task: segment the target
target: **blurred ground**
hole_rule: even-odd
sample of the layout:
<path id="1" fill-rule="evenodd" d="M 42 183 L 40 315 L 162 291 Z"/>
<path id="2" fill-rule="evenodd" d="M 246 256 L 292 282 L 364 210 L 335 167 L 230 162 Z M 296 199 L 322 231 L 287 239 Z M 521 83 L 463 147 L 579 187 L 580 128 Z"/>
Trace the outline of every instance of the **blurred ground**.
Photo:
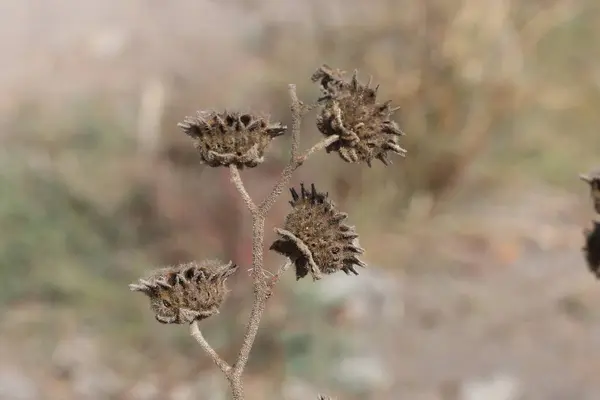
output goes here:
<path id="1" fill-rule="evenodd" d="M 597 163 L 600 86 L 600 8 L 593 0 L 528 1 L 486 0 L 372 0 L 285 1 L 251 0 L 165 2 L 156 0 L 5 0 L 0 3 L 0 309 L 0 399 L 173 399 L 224 399 L 223 381 L 184 330 L 156 324 L 143 299 L 129 293 L 126 284 L 151 267 L 198 258 L 219 257 L 249 263 L 248 220 L 224 171 L 203 168 L 175 122 L 203 107 L 269 110 L 274 118 L 289 124 L 286 84 L 297 83 L 301 99 L 309 101 L 319 94 L 308 78 L 322 63 L 352 71 L 381 84 L 380 95 L 403 107 L 398 114 L 409 156 L 390 167 L 361 168 L 344 164 L 337 156 L 320 154 L 303 167 L 293 183 L 314 181 L 330 193 L 357 226 L 370 268 L 357 277 L 333 276 L 316 284 L 287 279 L 272 299 L 251 360 L 246 384 L 250 399 L 308 399 L 321 392 L 349 399 L 529 400 L 600 399 L 600 384 L 596 377 L 600 352 L 597 284 L 582 262 L 582 229 L 592 217 L 586 189 L 576 176 Z M 248 278 L 242 273 L 233 280 L 234 293 L 219 317 L 205 322 L 207 339 L 229 360 L 235 355 L 249 308 Z M 284 137 L 271 150 L 266 166 L 243 174 L 252 196 L 263 197 L 288 154 Z M 319 139 L 311 119 L 305 121 L 303 148 Z M 280 223 L 287 209 L 286 199 L 279 200 L 269 225 Z M 267 261 L 272 269 L 282 260 L 270 254 Z"/>

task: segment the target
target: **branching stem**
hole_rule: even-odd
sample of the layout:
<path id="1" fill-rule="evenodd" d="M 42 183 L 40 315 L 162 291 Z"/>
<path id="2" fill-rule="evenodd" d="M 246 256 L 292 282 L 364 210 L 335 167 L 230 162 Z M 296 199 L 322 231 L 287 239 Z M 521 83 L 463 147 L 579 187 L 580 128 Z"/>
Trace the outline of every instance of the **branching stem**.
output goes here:
<path id="1" fill-rule="evenodd" d="M 228 363 L 223 360 L 206 340 L 203 335 L 199 328 L 197 320 L 191 324 L 190 329 L 190 333 L 192 337 L 196 340 L 207 354 L 211 357 L 213 361 L 227 377 L 230 375 L 231 367 Z"/>
<path id="2" fill-rule="evenodd" d="M 238 169 L 235 165 L 230 165 L 230 172 L 231 180 L 245 203 L 252 216 L 252 266 L 251 273 L 254 291 L 254 301 L 246 327 L 241 347 L 234 364 L 230 367 L 204 339 L 196 322 L 191 325 L 191 334 L 226 376 L 229 382 L 234 400 L 245 400 L 242 376 L 248 361 L 251 350 L 257 335 L 261 319 L 265 309 L 266 301 L 271 294 L 273 288 L 285 272 L 292 265 L 290 261 L 278 269 L 275 276 L 267 280 L 264 271 L 264 233 L 266 216 L 283 190 L 290 182 L 293 172 L 300 166 L 313 154 L 325 148 L 340 138 L 336 136 L 331 136 L 319 142 L 300 156 L 300 133 L 302 116 L 308 110 L 297 97 L 296 85 L 289 85 L 289 93 L 291 100 L 292 124 L 292 141 L 290 159 L 270 193 L 257 207 L 245 187 Z"/>

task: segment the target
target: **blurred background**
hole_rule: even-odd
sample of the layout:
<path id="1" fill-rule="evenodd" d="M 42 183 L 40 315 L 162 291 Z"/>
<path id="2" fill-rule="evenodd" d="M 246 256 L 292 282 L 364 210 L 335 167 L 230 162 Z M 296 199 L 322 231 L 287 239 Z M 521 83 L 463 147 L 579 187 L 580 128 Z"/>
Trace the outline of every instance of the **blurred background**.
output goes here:
<path id="1" fill-rule="evenodd" d="M 351 72 L 358 67 L 361 79 L 381 84 L 380 97 L 402 107 L 396 116 L 407 136 L 402 140 L 410 155 L 387 168 L 347 165 L 336 155 L 319 154 L 301 168 L 293 183 L 314 182 L 331 196 L 357 226 L 369 265 L 358 277 L 332 276 L 317 283 L 287 276 L 270 301 L 244 380 L 249 399 L 313 400 L 319 392 L 346 400 L 389 399 L 434 400 L 583 400 L 600 398 L 600 290 L 581 256 L 582 230 L 593 217 L 586 185 L 576 177 L 600 162 L 600 3 L 594 0 L 279 0 L 103 0 L 1 0 L 0 9 L 0 399 L 226 400 L 226 382 L 184 328 L 157 324 L 143 295 L 129 293 L 127 284 L 156 266 L 219 256 L 250 266 L 249 219 L 224 170 L 202 167 L 189 140 L 175 124 L 203 107 L 265 111 L 289 126 L 287 83 L 297 83 L 300 97 L 308 103 L 320 94 L 309 77 L 322 63 Z M 244 268 L 230 280 L 233 292 L 221 315 L 202 323 L 207 339 L 230 362 L 239 348 L 250 305 L 249 279 Z M 274 142 L 263 167 L 242 173 L 251 194 L 259 200 L 268 192 L 287 158 L 289 141 L 281 137 Z M 267 226 L 267 244 L 289 209 L 286 192 L 274 208 Z M 305 119 L 301 147 L 308 147 L 320 139 L 311 114 Z M 267 264 L 273 270 L 284 260 L 268 253 Z"/>

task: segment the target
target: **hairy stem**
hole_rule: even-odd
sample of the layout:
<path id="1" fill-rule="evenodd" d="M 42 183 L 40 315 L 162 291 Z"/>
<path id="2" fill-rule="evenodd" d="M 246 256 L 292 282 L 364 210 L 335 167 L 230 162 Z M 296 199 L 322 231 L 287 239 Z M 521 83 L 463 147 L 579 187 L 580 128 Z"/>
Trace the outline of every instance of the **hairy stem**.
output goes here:
<path id="1" fill-rule="evenodd" d="M 220 369 L 226 376 L 229 376 L 231 369 L 227 362 L 224 361 L 210 345 L 206 340 L 203 335 L 199 328 L 197 320 L 191 324 L 190 329 L 190 333 L 193 338 L 197 341 L 205 352 L 210 356 L 213 361 Z"/>
<path id="2" fill-rule="evenodd" d="M 285 167 L 271 192 L 261 204 L 258 208 L 258 212 L 264 214 L 272 207 L 284 188 L 288 185 L 295 170 L 299 167 L 312 155 L 316 152 L 322 150 L 339 139 L 339 135 L 333 135 L 317 143 L 307 150 L 303 155 L 294 157 Z"/>
<path id="3" fill-rule="evenodd" d="M 296 85 L 290 84 L 288 87 L 291 103 L 290 107 L 292 116 L 292 126 L 291 130 L 292 136 L 292 142 L 290 160 L 282 172 L 279 179 L 271 192 L 259 206 L 259 213 L 265 215 L 274 204 L 279 195 L 282 193 L 283 189 L 289 182 L 294 171 L 297 167 L 297 161 L 299 153 L 301 123 L 303 112 L 302 104 L 298 98 L 296 90 Z"/>
<path id="4" fill-rule="evenodd" d="M 230 164 L 230 170 L 231 180 L 234 185 L 241 196 L 244 202 L 249 210 L 252 214 L 256 213 L 257 207 L 253 201 L 251 197 L 247 191 L 240 175 L 239 170 L 235 164 Z"/>
<path id="5" fill-rule="evenodd" d="M 291 101 L 290 107 L 292 116 L 292 136 L 291 159 L 291 163 L 298 156 L 300 143 L 300 137 L 301 123 L 303 112 L 303 108 L 302 104 L 297 95 L 296 86 L 297 85 L 291 84 L 288 87 L 288 91 Z"/>
<path id="6" fill-rule="evenodd" d="M 260 323 L 265 307 L 267 288 L 263 273 L 263 259 L 264 233 L 265 217 L 256 214 L 253 218 L 253 253 L 252 272 L 254 291 L 254 299 L 252 308 L 244 336 L 242 345 L 231 373 L 230 382 L 232 388 L 234 400 L 242 400 L 244 395 L 243 388 L 242 375 L 245 367 L 248 361 L 250 352 L 257 334 Z"/>

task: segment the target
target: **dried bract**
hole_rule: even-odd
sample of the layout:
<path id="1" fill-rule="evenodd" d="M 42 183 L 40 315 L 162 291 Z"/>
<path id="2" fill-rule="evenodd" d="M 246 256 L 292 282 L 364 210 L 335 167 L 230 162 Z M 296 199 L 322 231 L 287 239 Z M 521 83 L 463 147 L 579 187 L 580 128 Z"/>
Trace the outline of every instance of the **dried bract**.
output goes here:
<path id="1" fill-rule="evenodd" d="M 365 252 L 358 244 L 358 236 L 354 227 L 343 224 L 348 215 L 337 210 L 335 204 L 328 198 L 328 194 L 317 192 L 313 183 L 309 192 L 301 183 L 300 195 L 293 187 L 291 191 L 292 199 L 290 203 L 293 209 L 286 217 L 283 230 L 279 228 L 275 230 L 280 237 L 271 245 L 270 249 L 289 258 L 295 265 L 297 279 L 304 278 L 309 272 L 315 280 L 320 279 L 323 274 L 331 274 L 342 269 L 347 274 L 351 273 L 358 275 L 355 266 L 367 267 L 357 256 Z"/>
<path id="2" fill-rule="evenodd" d="M 583 250 L 587 264 L 589 269 L 596 277 L 600 279 L 600 223 L 594 221 L 593 229 L 587 229 L 584 231 L 585 241 L 585 245 L 582 250 Z"/>
<path id="3" fill-rule="evenodd" d="M 285 133 L 287 127 L 279 123 L 270 123 L 267 117 L 260 117 L 246 113 L 226 112 L 221 113 L 205 111 L 199 111 L 195 117 L 186 117 L 183 122 L 177 125 L 189 136 L 193 139 L 194 144 L 200 155 L 202 162 L 212 167 L 235 165 L 239 168 L 248 167 L 255 167 L 264 161 L 264 154 L 272 139 Z"/>
<path id="4" fill-rule="evenodd" d="M 149 296 L 151 308 L 155 314 L 156 321 L 166 324 L 183 324 L 201 320 L 219 313 L 219 309 L 226 297 L 228 290 L 225 285 L 226 279 L 236 271 L 238 266 L 232 262 L 224 263 L 218 260 L 207 260 L 199 263 L 193 262 L 182 264 L 177 266 L 162 268 L 156 271 L 149 276 L 129 286 L 131 291 L 139 291 Z"/>
<path id="5" fill-rule="evenodd" d="M 376 98 L 378 87 L 370 88 L 370 81 L 365 85 L 359 82 L 356 70 L 349 82 L 344 81 L 342 72 L 324 65 L 315 72 L 311 78 L 313 82 L 319 82 L 323 96 L 319 99 L 320 109 L 317 118 L 317 128 L 325 136 L 338 135 L 340 139 L 326 147 L 327 154 L 335 150 L 345 162 L 352 163 L 367 163 L 370 167 L 373 160 L 377 159 L 386 165 L 392 164 L 388 157 L 389 151 L 405 157 L 406 150 L 399 146 L 399 137 L 405 135 L 395 121 L 391 120 L 391 115 L 399 108 L 392 108 L 390 100 L 384 103 L 378 103 Z"/>
<path id="6" fill-rule="evenodd" d="M 597 213 L 600 213 L 600 168 L 596 168 L 587 174 L 581 174 L 579 178 L 589 184 L 591 197 L 594 205 L 594 208 Z"/>

